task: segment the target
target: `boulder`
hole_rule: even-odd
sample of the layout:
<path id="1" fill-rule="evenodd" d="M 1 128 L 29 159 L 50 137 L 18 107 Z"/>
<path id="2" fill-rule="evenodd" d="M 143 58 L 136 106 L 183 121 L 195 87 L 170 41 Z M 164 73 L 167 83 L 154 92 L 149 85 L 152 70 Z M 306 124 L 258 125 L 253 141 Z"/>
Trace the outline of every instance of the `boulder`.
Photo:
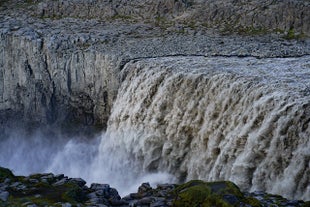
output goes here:
<path id="1" fill-rule="evenodd" d="M 80 187 L 83 187 L 86 183 L 86 181 L 80 178 L 71 178 L 71 180 L 70 178 L 68 182 L 75 183 Z"/>
<path id="2" fill-rule="evenodd" d="M 11 170 L 10 170 L 6 168 L 0 167 L 0 182 L 2 182 L 6 180 L 7 179 L 14 179 L 15 177 Z"/>
<path id="3" fill-rule="evenodd" d="M 53 182 L 53 186 L 63 185 L 64 184 L 69 182 L 69 179 L 65 177 L 60 180 L 54 183 Z"/>
<path id="4" fill-rule="evenodd" d="M 198 180 L 194 180 L 187 183 L 178 186 L 175 190 L 175 198 L 172 205 L 176 207 L 197 206 L 201 205 L 204 206 L 230 207 L 237 206 L 241 206 L 247 204 L 248 200 L 246 200 L 244 196 L 241 192 L 239 188 L 233 183 L 228 181 L 210 182 L 206 182 Z M 259 205 L 253 205 L 256 206 L 261 206 Z"/>
<path id="5" fill-rule="evenodd" d="M 9 196 L 9 192 L 5 191 L 0 191 L 0 200 L 4 201 L 8 201 L 7 200 Z"/>

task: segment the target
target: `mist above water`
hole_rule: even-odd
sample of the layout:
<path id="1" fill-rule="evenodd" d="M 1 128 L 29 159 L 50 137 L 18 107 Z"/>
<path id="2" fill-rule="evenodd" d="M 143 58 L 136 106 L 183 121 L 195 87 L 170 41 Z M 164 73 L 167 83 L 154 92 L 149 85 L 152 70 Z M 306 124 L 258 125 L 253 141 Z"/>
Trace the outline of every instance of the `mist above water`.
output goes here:
<path id="1" fill-rule="evenodd" d="M 12 170 L 15 175 L 27 175 L 37 173 L 45 173 L 64 174 L 69 177 L 82 178 L 87 181 L 88 186 L 92 183 L 106 183 L 117 189 L 120 195 L 124 196 L 130 193 L 137 191 L 139 185 L 144 182 L 148 182 L 152 185 L 159 183 L 173 182 L 174 178 L 170 174 L 160 172 L 150 173 L 141 171 L 137 174 L 133 168 L 127 168 L 132 165 L 122 165 L 124 157 L 117 157 L 115 153 L 111 156 L 103 151 L 99 152 L 99 146 L 105 145 L 105 133 L 100 134 L 91 139 L 82 137 L 67 137 L 59 133 L 49 133 L 45 131 L 39 130 L 31 134 L 26 133 L 20 130 L 15 130 L 5 139 L 0 141 L 0 166 L 6 167 Z M 130 162 L 127 158 L 126 162 Z"/>

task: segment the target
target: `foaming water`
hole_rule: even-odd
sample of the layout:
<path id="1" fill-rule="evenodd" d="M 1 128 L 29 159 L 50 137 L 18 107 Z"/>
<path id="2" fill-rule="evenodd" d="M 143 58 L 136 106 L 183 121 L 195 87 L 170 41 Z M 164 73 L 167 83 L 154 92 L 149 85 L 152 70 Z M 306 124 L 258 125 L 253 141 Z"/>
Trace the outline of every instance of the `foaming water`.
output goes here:
<path id="1" fill-rule="evenodd" d="M 4 140 L 0 140 L 0 166 L 6 167 L 12 169 L 14 174 L 19 175 L 27 175 L 37 173 L 45 173 L 64 174 L 70 177 L 80 177 L 86 180 L 88 185 L 92 183 L 105 183 L 117 189 L 120 195 L 124 196 L 132 192 L 136 192 L 141 183 L 148 182 L 153 186 L 160 183 L 175 182 L 173 176 L 163 172 L 148 172 L 144 170 L 138 171 L 133 163 L 126 154 L 117 148 L 113 148 L 113 138 L 109 138 L 103 133 L 91 139 L 87 139 L 82 137 L 66 137 L 63 135 L 55 132 L 51 135 L 46 132 L 39 130 L 32 134 L 28 134 L 23 131 L 17 130 Z M 103 148 L 99 151 L 100 142 L 105 143 Z M 119 155 L 115 154 L 116 150 L 119 150 Z"/>
<path id="2" fill-rule="evenodd" d="M 231 180 L 237 183 L 243 190 L 263 190 L 293 198 L 310 199 L 309 177 L 310 129 L 309 122 L 310 118 L 309 87 L 310 78 L 309 69 L 309 57 L 298 59 L 286 59 L 222 58 L 173 57 L 151 59 L 128 63 L 124 70 L 125 79 L 120 89 L 111 114 L 107 133 L 120 139 L 115 140 L 112 148 L 116 149 L 115 154 L 121 149 L 134 165 L 132 170 L 163 171 L 174 174 L 179 182 L 191 179 L 220 180 Z M 103 144 L 99 150 L 106 149 Z M 122 165 L 131 165 L 126 162 Z"/>
<path id="3" fill-rule="evenodd" d="M 18 130 L 8 136 L 8 137 L 0 142 L 0 149 L 1 153 L 0 162 L 0 166 L 8 167 L 13 170 L 14 174 L 21 175 L 26 175 L 34 173 L 42 173 L 46 172 L 61 173 L 74 177 L 81 177 L 88 176 L 88 173 L 90 165 L 89 163 L 98 155 L 98 144 L 100 141 L 100 136 L 91 140 L 84 140 L 79 137 L 72 137 L 68 138 L 58 133 L 52 133 L 50 134 L 43 130 L 38 130 L 34 133 L 25 133 L 25 131 Z"/>
<path id="4" fill-rule="evenodd" d="M 230 180 L 235 182 L 244 190 L 262 190 L 292 198 L 310 200 L 309 174 L 310 154 L 310 57 L 279 59 L 232 58 L 173 57 L 134 61 L 126 65 L 123 71 L 123 82 L 117 96 L 109 119 L 107 131 L 91 140 L 80 137 L 64 137 L 56 133 L 48 136 L 40 130 L 30 136 L 18 131 L 13 133 L 0 143 L 1 156 L 0 165 L 13 169 L 16 174 L 25 174 L 41 172 L 63 173 L 71 177 L 81 177 L 89 183 L 95 182 L 107 183 L 116 188 L 122 196 L 135 191 L 142 182 L 158 183 L 179 182 L 191 179 L 218 180 Z"/>
<path id="5" fill-rule="evenodd" d="M 65 141 L 53 136 L 52 139 L 48 139 L 46 134 L 40 131 L 38 131 L 33 134 L 28 134 L 24 131 L 15 129 L 3 139 L 0 140 L 0 150 L 1 154 L 0 159 L 0 165 L 12 169 L 15 174 L 27 174 L 31 173 L 42 172 L 47 167 L 46 164 L 51 162 L 56 153 L 61 150 L 62 146 L 65 144 Z"/>

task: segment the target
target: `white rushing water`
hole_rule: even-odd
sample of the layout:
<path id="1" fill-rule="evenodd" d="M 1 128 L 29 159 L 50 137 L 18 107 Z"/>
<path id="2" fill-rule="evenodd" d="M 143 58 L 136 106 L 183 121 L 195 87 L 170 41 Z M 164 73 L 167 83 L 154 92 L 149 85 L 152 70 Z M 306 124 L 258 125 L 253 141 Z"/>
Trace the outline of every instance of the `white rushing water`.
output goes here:
<path id="1" fill-rule="evenodd" d="M 59 133 L 55 132 L 51 135 L 39 129 L 36 133 L 29 135 L 22 131 L 17 131 L 13 133 L 6 139 L 0 141 L 0 166 L 6 167 L 12 169 L 14 174 L 19 175 L 25 175 L 37 173 L 47 173 L 64 174 L 70 177 L 80 177 L 86 180 L 89 186 L 92 183 L 104 183 L 109 184 L 117 189 L 120 195 L 124 196 L 137 191 L 138 187 L 144 182 L 148 182 L 155 187 L 158 183 L 176 182 L 173 176 L 163 172 L 157 172 L 151 173 L 144 171 L 137 173 L 137 169 L 134 168 L 134 164 L 128 159 L 126 159 L 127 165 L 120 161 L 121 156 L 116 154 L 112 144 L 105 147 L 108 151 L 99 151 L 99 145 L 101 140 L 107 139 L 104 133 L 91 140 L 78 137 L 65 137 Z"/>
<path id="2" fill-rule="evenodd" d="M 106 163 L 106 157 L 114 157 L 113 162 L 117 172 L 121 169 L 128 170 L 138 176 L 144 172 L 166 172 L 172 174 L 180 181 L 192 179 L 219 180 L 231 180 L 237 183 L 243 190 L 264 190 L 290 197 L 310 199 L 309 174 L 310 144 L 309 140 L 310 130 L 309 122 L 310 116 L 309 90 L 310 84 L 310 61 L 309 57 L 298 59 L 272 59 L 236 58 L 172 57 L 152 59 L 129 63 L 124 70 L 126 77 L 120 89 L 110 117 L 106 139 L 102 140 L 100 151 L 102 163 Z"/>
<path id="3" fill-rule="evenodd" d="M 124 195 L 135 191 L 142 182 L 160 183 L 185 181 L 190 179 L 219 180 L 232 180 L 244 190 L 263 190 L 271 193 L 280 194 L 289 198 L 310 200 L 310 188 L 309 184 L 310 166 L 310 57 L 279 59 L 232 58 L 216 57 L 212 58 L 198 57 L 179 57 L 157 58 L 130 62 L 125 67 L 122 74 L 124 79 L 113 106 L 106 133 L 100 135 L 91 142 L 76 138 L 66 139 L 57 136 L 53 139 L 44 139 L 45 135 L 39 132 L 27 139 L 20 139 L 21 133 L 16 133 L 1 143 L 0 148 L 1 152 L 0 165 L 11 168 L 18 174 L 25 174 L 37 172 L 46 172 L 63 173 L 72 177 L 81 177 L 90 182 L 108 183 Z"/>

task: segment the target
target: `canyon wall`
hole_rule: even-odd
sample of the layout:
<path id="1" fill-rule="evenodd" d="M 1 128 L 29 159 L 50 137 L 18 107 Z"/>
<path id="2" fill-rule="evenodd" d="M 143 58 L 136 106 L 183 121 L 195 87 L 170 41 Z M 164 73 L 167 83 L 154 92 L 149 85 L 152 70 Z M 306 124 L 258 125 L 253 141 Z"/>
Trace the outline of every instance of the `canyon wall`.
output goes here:
<path id="1" fill-rule="evenodd" d="M 40 38 L 35 36 L 27 36 L 21 37 L 1 35 L 1 57 L 0 61 L 1 94 L 0 98 L 1 106 L 1 122 L 8 124 L 21 124 L 18 122 L 23 122 L 32 127 L 43 125 L 61 124 L 64 129 L 69 130 L 80 130 L 73 128 L 79 126 L 97 126 L 101 128 L 105 128 L 113 101 L 116 95 L 119 83 L 118 78 L 119 66 L 119 62 L 116 57 L 106 55 L 92 51 L 80 50 L 72 51 L 55 49 L 60 42 Z"/>
<path id="2" fill-rule="evenodd" d="M 272 57 L 292 57 L 310 54 L 309 40 L 307 38 L 288 40 L 279 35 L 255 36 L 223 36 L 213 31 L 198 30 L 188 27 L 181 31 L 176 27 L 166 29 L 142 23 L 108 23 L 97 20 L 82 20 L 69 18 L 59 19 L 37 19 L 24 13 L 20 16 L 14 16 L 16 11 L 8 9 L 1 13 L 1 27 L 0 92 L 0 108 L 2 129 L 22 122 L 35 127 L 39 125 L 60 125 L 68 131 L 82 128 L 105 129 L 113 102 L 117 94 L 120 82 L 119 73 L 128 61 L 156 57 L 183 56 L 234 56 L 245 57 L 249 56 L 261 58 Z M 20 13 L 26 8 L 22 7 Z"/>

